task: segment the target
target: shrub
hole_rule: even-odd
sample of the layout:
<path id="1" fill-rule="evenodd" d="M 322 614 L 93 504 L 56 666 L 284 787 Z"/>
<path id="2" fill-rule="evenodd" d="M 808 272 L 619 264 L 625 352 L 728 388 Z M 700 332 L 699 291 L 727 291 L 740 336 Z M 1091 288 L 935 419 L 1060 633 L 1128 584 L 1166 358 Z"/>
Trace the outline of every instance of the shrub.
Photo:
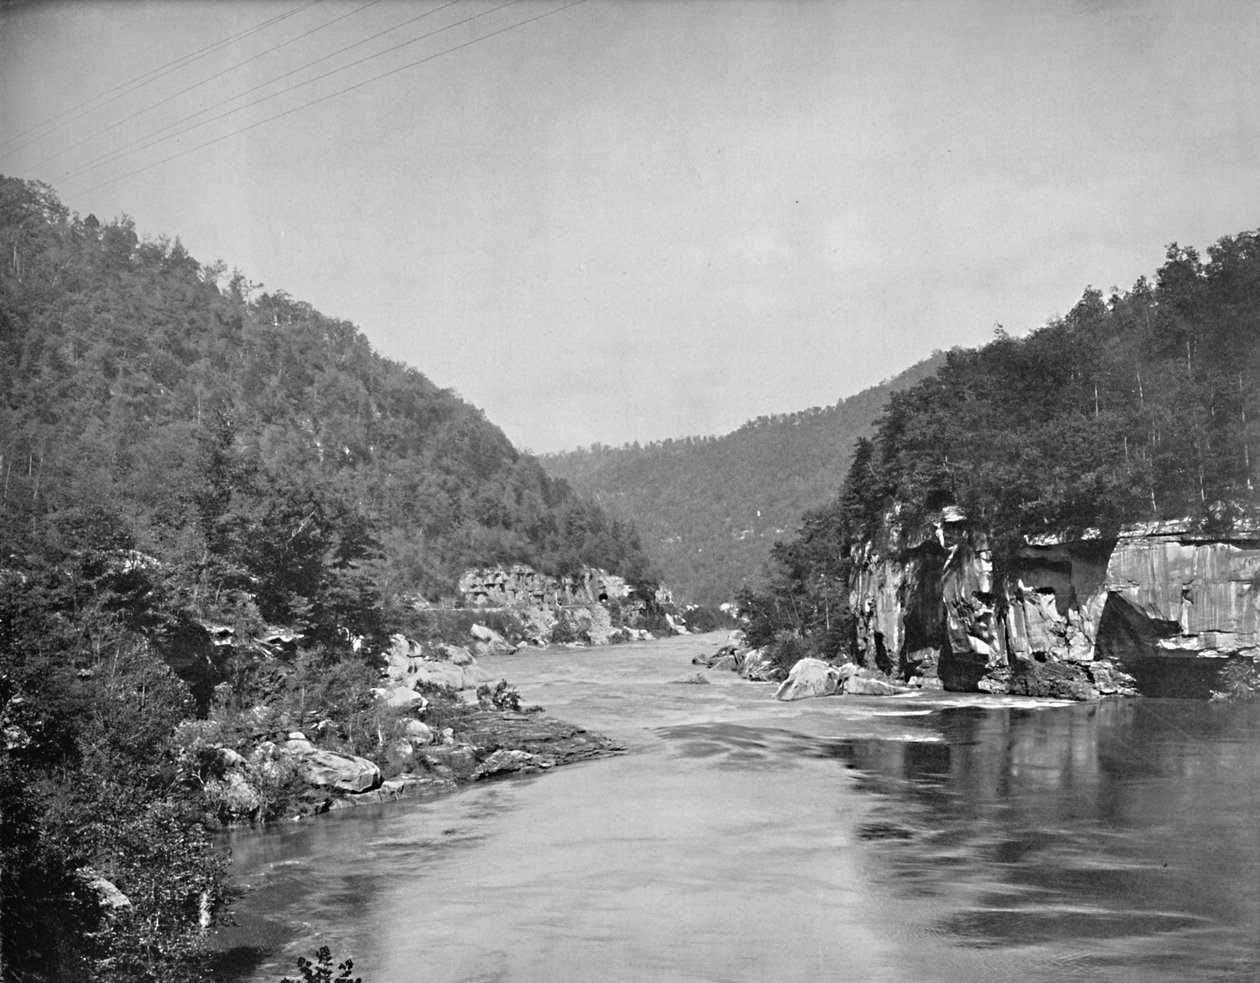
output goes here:
<path id="1" fill-rule="evenodd" d="M 349 958 L 336 966 L 337 975 L 333 976 L 334 970 L 330 948 L 322 945 L 317 951 L 315 962 L 299 956 L 297 962 L 301 980 L 294 980 L 286 976 L 280 983 L 362 983 L 362 977 L 352 977 L 353 961 Z"/>

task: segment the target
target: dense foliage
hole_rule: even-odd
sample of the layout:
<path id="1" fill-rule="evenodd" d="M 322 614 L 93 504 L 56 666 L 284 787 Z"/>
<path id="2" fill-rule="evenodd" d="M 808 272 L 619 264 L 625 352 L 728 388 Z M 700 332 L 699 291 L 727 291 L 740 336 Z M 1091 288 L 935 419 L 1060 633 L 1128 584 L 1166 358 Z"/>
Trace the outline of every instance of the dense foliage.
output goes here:
<path id="1" fill-rule="evenodd" d="M 836 613 L 845 603 L 849 547 L 888 532 L 888 518 L 895 507 L 897 525 L 908 529 L 944 505 L 956 505 L 992 537 L 998 574 L 1008 553 L 1025 535 L 1097 528 L 1106 533 L 1133 522 L 1190 517 L 1209 529 L 1226 527 L 1260 507 L 1254 456 L 1260 448 L 1260 233 L 1248 232 L 1219 240 L 1203 259 L 1194 249 L 1172 244 L 1153 284 L 1143 277 L 1127 292 L 1102 293 L 1090 287 L 1071 311 L 1020 340 L 1001 333 L 980 350 L 952 350 L 936 375 L 891 397 L 872 441 L 859 440 L 842 491 L 831 503 L 807 514 L 797 539 L 774 547 L 775 579 L 769 590 L 744 596 L 762 638 L 801 634 L 825 652 L 844 648 L 835 634 Z"/>
<path id="2" fill-rule="evenodd" d="M 941 365 L 945 356 L 939 353 L 887 381 L 827 407 L 759 418 L 722 437 L 695 437 L 614 448 L 600 445 L 543 458 L 546 468 L 640 530 L 655 566 L 678 597 L 711 606 L 730 600 L 741 586 L 762 586 L 767 547 L 797 525 L 804 511 L 825 502 L 842 480 L 854 440 L 869 433 L 890 393 L 918 382 Z"/>
<path id="3" fill-rule="evenodd" d="M 559 574 L 590 563 L 642 582 L 648 567 L 632 528 L 550 478 L 475 409 L 412 369 L 377 356 L 354 326 L 190 257 L 177 240 L 140 240 L 128 218 L 107 222 L 70 215 L 46 185 L 0 177 L 0 873 L 0 979 L 178 980 L 197 976 L 205 928 L 224 900 L 223 861 L 212 845 L 201 787 L 222 777 L 220 751 L 322 720 L 321 741 L 352 751 L 384 734 L 371 693 L 378 672 L 372 658 L 418 596 L 450 596 L 462 567 L 514 560 Z M 265 818 L 276 804 L 265 795 L 256 812 Z"/>

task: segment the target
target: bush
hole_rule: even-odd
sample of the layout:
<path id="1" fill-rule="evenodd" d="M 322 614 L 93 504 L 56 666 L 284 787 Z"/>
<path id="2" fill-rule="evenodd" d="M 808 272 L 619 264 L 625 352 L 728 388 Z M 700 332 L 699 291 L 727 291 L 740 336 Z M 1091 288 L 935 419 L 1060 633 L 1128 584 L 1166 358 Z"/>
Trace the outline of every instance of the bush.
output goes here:
<path id="1" fill-rule="evenodd" d="M 297 957 L 298 969 L 301 976 L 301 980 L 294 980 L 286 976 L 280 983 L 362 983 L 362 977 L 352 977 L 353 961 L 349 958 L 336 966 L 337 975 L 333 976 L 334 970 L 330 948 L 326 946 L 318 948 L 314 962 L 303 957 Z"/>
<path id="2" fill-rule="evenodd" d="M 489 706 L 499 710 L 520 711 L 521 701 L 518 691 L 505 680 L 500 680 L 493 689 L 487 684 L 480 685 L 477 690 L 478 703 L 484 706 Z"/>

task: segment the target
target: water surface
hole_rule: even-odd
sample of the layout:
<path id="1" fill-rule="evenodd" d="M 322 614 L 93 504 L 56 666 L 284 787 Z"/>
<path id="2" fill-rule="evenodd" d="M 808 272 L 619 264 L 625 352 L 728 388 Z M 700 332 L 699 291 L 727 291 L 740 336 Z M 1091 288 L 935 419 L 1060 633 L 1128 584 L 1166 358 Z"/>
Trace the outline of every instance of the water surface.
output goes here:
<path id="1" fill-rule="evenodd" d="M 484 661 L 554 715 L 609 734 L 629 749 L 621 756 L 475 786 L 444 798 L 360 809 L 234 838 L 235 873 L 250 892 L 237 909 L 240 928 L 224 934 L 223 945 L 264 954 L 241 979 L 274 981 L 320 943 L 353 958 L 366 983 L 485 981 L 862 981 L 1257 980 L 1260 967 L 1260 712 L 1188 701 L 1136 700 L 1091 705 L 943 694 L 776 703 L 772 687 L 708 671 L 708 686 L 673 682 L 693 673 L 690 657 L 721 642 L 713 636 L 595 650 L 561 649 Z"/>

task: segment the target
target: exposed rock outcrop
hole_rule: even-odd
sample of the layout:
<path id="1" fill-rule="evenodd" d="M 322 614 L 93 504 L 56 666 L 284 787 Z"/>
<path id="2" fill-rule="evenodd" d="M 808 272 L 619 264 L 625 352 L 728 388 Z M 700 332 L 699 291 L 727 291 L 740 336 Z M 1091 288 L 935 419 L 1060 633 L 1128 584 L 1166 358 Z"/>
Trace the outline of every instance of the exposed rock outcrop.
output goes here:
<path id="1" fill-rule="evenodd" d="M 857 617 L 857 641 L 863 663 L 907 678 L 938 676 L 947 690 L 1021 693 L 1082 699 L 1135 692 L 1132 675 L 1155 677 L 1157 660 L 1260 659 L 1260 533 L 1248 529 L 1224 537 L 1198 532 L 1185 522 L 1132 527 L 1109 539 L 1091 531 L 1078 537 L 1031 537 L 1016 551 L 1002 584 L 996 583 L 987 540 L 957 509 L 946 508 L 935 523 L 910 536 L 898 530 L 856 552 L 850 600 Z"/>
<path id="2" fill-rule="evenodd" d="M 584 568 L 579 574 L 558 578 L 545 575 L 523 564 L 516 565 L 479 568 L 466 571 L 458 583 L 459 594 L 469 606 L 500 607 L 540 607 L 551 608 L 625 599 L 634 593 L 624 579 L 594 568 Z"/>
<path id="3" fill-rule="evenodd" d="M 647 628 L 683 633 L 687 631 L 667 589 L 655 587 L 650 597 L 641 595 L 623 578 L 589 566 L 574 575 L 551 577 L 523 564 L 472 569 L 465 572 L 457 585 L 461 601 L 466 607 L 490 610 L 510 610 L 521 625 L 524 644 L 543 646 L 555 641 L 602 645 L 617 641 L 647 640 L 653 636 Z M 491 642 L 479 638 L 475 644 L 480 655 Z"/>

